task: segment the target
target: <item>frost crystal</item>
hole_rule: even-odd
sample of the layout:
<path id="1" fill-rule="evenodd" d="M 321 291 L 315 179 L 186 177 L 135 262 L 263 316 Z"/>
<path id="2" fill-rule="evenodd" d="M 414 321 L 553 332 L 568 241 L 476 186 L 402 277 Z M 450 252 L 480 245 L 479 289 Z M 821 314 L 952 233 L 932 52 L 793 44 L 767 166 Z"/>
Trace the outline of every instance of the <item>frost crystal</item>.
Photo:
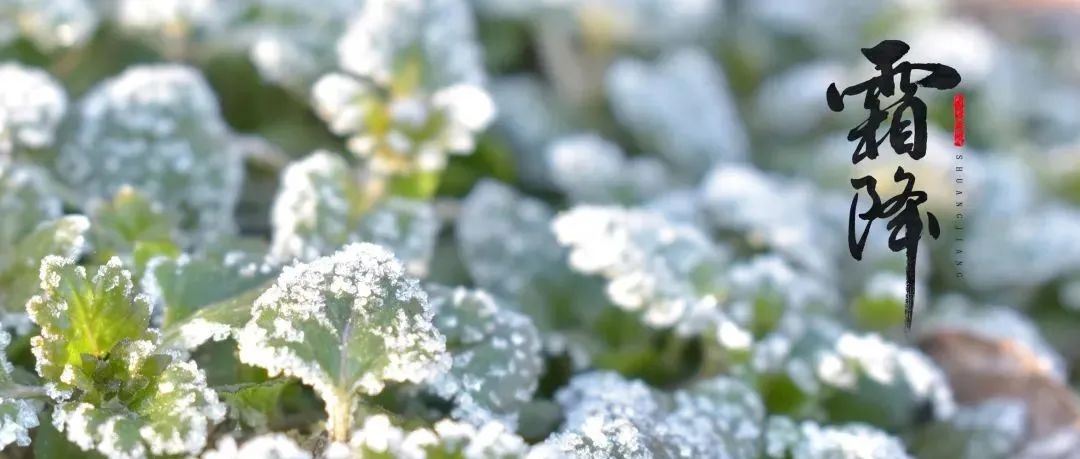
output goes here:
<path id="1" fill-rule="evenodd" d="M 553 228 L 561 244 L 570 248 L 569 264 L 576 270 L 586 274 L 598 274 L 607 281 L 607 294 L 613 303 L 626 310 L 642 312 L 644 323 L 656 327 L 670 327 L 715 309 L 723 283 L 721 276 L 727 257 L 726 252 L 713 245 L 709 239 L 695 228 L 670 222 L 660 216 L 643 211 L 611 207 L 578 206 L 560 215 L 553 223 Z"/>
<path id="2" fill-rule="evenodd" d="M 334 133 L 350 136 L 349 150 L 371 160 L 371 168 L 378 174 L 406 174 L 443 170 L 447 153 L 470 154 L 474 147 L 476 134 L 486 128 L 496 114 L 492 99 L 483 88 L 484 76 L 478 47 L 474 40 L 472 17 L 464 0 L 389 0 L 366 3 L 338 45 L 339 65 L 346 73 L 331 73 L 322 77 L 312 89 L 313 104 Z"/>
<path id="3" fill-rule="evenodd" d="M 531 400 L 543 367 L 540 338 L 536 329 L 526 316 L 499 306 L 494 299 L 484 291 L 432 286 L 428 290 L 437 328 L 446 338 L 453 362 L 450 371 L 435 378 L 431 384 L 433 392 L 453 402 L 455 406 L 452 416 L 478 426 L 493 419 L 513 428 L 517 425 L 517 413 L 523 405 Z"/>
<path id="4" fill-rule="evenodd" d="M 765 456 L 771 458 L 813 459 L 822 458 L 898 459 L 910 459 L 902 443 L 896 438 L 864 424 L 852 424 L 841 426 L 822 426 L 810 421 L 797 424 L 789 418 L 773 417 L 768 422 L 765 444 Z"/>
<path id="5" fill-rule="evenodd" d="M 671 185 L 667 171 L 662 163 L 652 158 L 640 158 L 628 159 L 619 147 L 594 134 L 579 134 L 558 139 L 552 143 L 547 152 L 548 168 L 557 187 L 576 202 L 602 204 L 635 204 L 660 193 Z"/>
<path id="6" fill-rule="evenodd" d="M 592 458 L 615 457 L 728 457 L 744 459 L 757 458 L 757 444 L 762 433 L 764 407 L 756 394 L 740 382 L 722 377 L 700 382 L 687 389 L 668 394 L 656 391 L 638 381 L 628 381 L 612 373 L 592 373 L 575 377 L 568 387 L 558 392 L 557 399 L 567 412 L 564 428 L 546 441 L 544 446 L 570 457 Z"/>
<path id="7" fill-rule="evenodd" d="M 267 434 L 252 438 L 238 446 L 236 440 L 231 437 L 225 437 L 219 441 L 217 448 L 204 454 L 202 459 L 309 459 L 313 457 L 311 453 L 301 448 L 291 439 L 283 434 Z"/>
<path id="8" fill-rule="evenodd" d="M 289 165 L 283 173 L 282 186 L 273 208 L 274 241 L 271 250 L 271 255 L 282 262 L 294 259 L 309 260 L 328 254 L 349 242 L 369 242 L 389 248 L 405 265 L 410 275 L 425 276 L 434 250 L 439 223 L 431 203 L 394 197 L 389 197 L 372 204 L 344 159 L 324 151 L 318 151 L 304 159 Z"/>
<path id="9" fill-rule="evenodd" d="M 327 449 L 326 457 L 330 459 L 390 457 L 404 459 L 444 458 L 449 459 L 506 459 L 523 457 L 529 448 L 522 439 L 506 429 L 502 424 L 493 422 L 475 426 L 444 420 L 437 422 L 432 429 L 424 428 L 408 431 L 394 425 L 386 415 L 375 415 L 367 418 L 360 429 L 353 432 L 349 444 L 335 443 Z"/>
<path id="10" fill-rule="evenodd" d="M 243 178 L 242 160 L 229 143 L 230 134 L 219 112 L 216 99 L 209 86 L 197 71 L 187 67 L 163 64 L 135 67 L 93 88 L 80 103 L 71 134 L 62 147 L 56 164 L 63 178 L 89 201 L 110 198 L 124 185 L 131 185 L 178 214 L 186 229 L 205 235 L 231 231 L 233 227 L 232 214 Z"/>
<path id="11" fill-rule="evenodd" d="M 0 67 L 0 143 L 0 162 L 11 157 L 13 153 L 24 148 L 36 149 L 50 146 L 53 142 L 56 129 L 67 108 L 67 102 L 64 90 L 53 78 L 43 71 L 22 66 L 16 63 L 2 63 Z"/>
<path id="12" fill-rule="evenodd" d="M 696 49 L 685 49 L 664 56 L 658 63 L 653 64 L 627 59 L 616 61 L 607 74 L 607 90 L 617 119 L 629 128 L 642 144 L 662 155 L 683 175 L 696 179 L 716 163 L 744 159 L 748 152 L 748 141 L 737 114 L 723 74 L 703 51 Z"/>
<path id="13" fill-rule="evenodd" d="M 432 323 L 432 312 L 425 295 L 415 280 L 407 278 L 401 264 L 384 248 L 367 243 L 348 245 L 333 255 L 285 268 L 274 285 L 257 299 L 252 310 L 252 319 L 237 338 L 241 362 L 266 368 L 271 375 L 282 374 L 297 377 L 312 387 L 325 402 L 329 416 L 328 427 L 335 441 L 344 441 L 351 425 L 352 411 L 358 401 L 357 394 L 377 394 L 387 382 L 421 382 L 445 370 L 449 363 L 445 355 L 445 340 Z"/>
<path id="14" fill-rule="evenodd" d="M 36 402 L 12 397 L 0 396 L 0 449 L 6 448 L 10 444 L 15 443 L 20 446 L 26 446 L 30 444 L 29 430 L 39 425 L 38 414 L 40 408 Z M 12 378 L 11 374 L 14 368 L 8 359 L 5 351 L 11 340 L 11 335 L 4 331 L 0 331 L 0 392 L 4 392 L 18 386 Z"/>

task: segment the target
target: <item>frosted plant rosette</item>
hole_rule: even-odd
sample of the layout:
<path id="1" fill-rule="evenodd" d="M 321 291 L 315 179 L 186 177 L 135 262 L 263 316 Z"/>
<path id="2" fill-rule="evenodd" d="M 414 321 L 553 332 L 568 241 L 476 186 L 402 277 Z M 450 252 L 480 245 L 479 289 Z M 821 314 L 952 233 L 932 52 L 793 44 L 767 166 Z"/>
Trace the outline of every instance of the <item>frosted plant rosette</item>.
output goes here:
<path id="1" fill-rule="evenodd" d="M 26 67 L 16 63 L 2 63 L 0 67 L 0 162 L 9 161 L 15 152 L 25 149 L 37 149 L 51 146 L 54 142 L 56 129 L 67 109 L 67 99 L 63 89 L 56 80 L 42 70 Z"/>
<path id="2" fill-rule="evenodd" d="M 407 175 L 443 170 L 449 154 L 470 154 L 475 146 L 475 138 L 495 117 L 494 103 L 485 89 L 479 48 L 473 36 L 473 23 L 468 5 L 461 0 L 438 0 L 426 2 L 411 0 L 394 0 L 367 3 L 338 43 L 338 61 L 341 71 L 325 75 L 316 82 L 312 90 L 313 105 L 335 134 L 348 136 L 348 148 L 353 153 L 368 160 L 372 172 L 385 175 Z"/>

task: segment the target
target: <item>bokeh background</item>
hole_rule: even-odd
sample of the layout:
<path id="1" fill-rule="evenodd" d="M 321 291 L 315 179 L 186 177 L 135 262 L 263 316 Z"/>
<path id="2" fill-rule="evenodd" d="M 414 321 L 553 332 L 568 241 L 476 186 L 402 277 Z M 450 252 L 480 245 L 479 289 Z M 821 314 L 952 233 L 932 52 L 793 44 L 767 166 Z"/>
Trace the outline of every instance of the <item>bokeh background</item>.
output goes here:
<path id="1" fill-rule="evenodd" d="M 477 83 L 493 102 L 494 114 L 455 154 L 403 155 L 436 175 L 409 192 L 435 201 L 442 225 L 427 280 L 484 287 L 482 261 L 469 260 L 467 232 L 493 250 L 497 275 L 541 283 L 544 293 L 506 286 L 504 294 L 548 308 L 532 319 L 571 351 L 551 353 L 538 398 L 551 398 L 581 368 L 597 368 L 644 380 L 658 390 L 675 389 L 707 374 L 742 375 L 761 396 L 768 412 L 823 424 L 863 422 L 896 436 L 914 457 L 1080 457 L 1080 371 L 1080 39 L 1080 1 L 931 0 L 474 0 L 401 23 L 382 17 L 387 39 L 343 51 L 339 43 L 365 2 L 280 0 L 2 0 L 0 4 L 0 61 L 41 69 L 60 83 L 73 107 L 97 84 L 139 64 L 174 62 L 194 67 L 210 85 L 234 145 L 243 152 L 245 177 L 233 215 L 240 235 L 268 241 L 273 237 L 272 207 L 283 168 L 320 148 L 359 164 L 384 154 L 362 145 L 384 134 L 352 130 L 345 106 L 369 95 L 343 94 L 340 86 L 312 89 L 348 55 L 361 69 L 387 47 L 405 55 L 416 45 L 422 66 L 414 73 L 391 64 L 384 103 L 391 124 L 409 117 L 404 100 L 454 79 Z M 902 160 L 886 148 L 879 160 L 853 168 L 846 133 L 866 116 L 853 97 L 844 113 L 829 112 L 824 95 L 829 82 L 842 87 L 875 75 L 858 49 L 896 38 L 911 44 L 910 62 L 939 62 L 956 68 L 964 81 L 953 91 L 919 90 L 931 113 L 928 155 L 920 161 Z M 925 238 L 919 252 L 916 319 L 911 337 L 903 335 L 904 254 L 888 251 L 884 223 L 878 221 L 860 263 L 847 254 L 847 213 L 853 191 L 848 179 L 868 173 L 878 176 L 883 196 L 891 196 L 891 173 L 899 163 L 914 173 L 944 231 L 938 241 Z M 578 281 L 517 267 L 536 259 L 512 250 L 569 250 L 572 271 L 607 283 L 605 300 L 636 318 L 578 321 Z M 0 100 L 0 136 L 9 160 L 45 164 L 61 182 L 78 167 L 63 162 L 64 122 L 55 141 L 21 130 L 14 100 Z M 724 253 L 725 293 L 708 297 L 720 306 L 719 318 L 671 320 L 664 309 L 638 314 L 649 289 L 700 306 L 702 251 Z M 544 206 L 543 212 L 513 201 L 469 213 L 467 195 L 497 180 Z M 966 95 L 966 146 L 952 145 L 952 96 Z M 539 407 L 525 435 L 538 442 L 559 425 Z M 505 229 L 506 252 L 477 234 L 485 226 Z M 665 248 L 664 241 L 683 233 L 671 228 L 693 229 L 686 246 Z M 395 35 L 420 34 L 420 44 L 393 48 Z M 537 239 L 557 212 L 554 245 Z M 644 246 L 638 260 L 619 251 L 619 244 Z M 659 258 L 675 268 L 649 266 Z"/>

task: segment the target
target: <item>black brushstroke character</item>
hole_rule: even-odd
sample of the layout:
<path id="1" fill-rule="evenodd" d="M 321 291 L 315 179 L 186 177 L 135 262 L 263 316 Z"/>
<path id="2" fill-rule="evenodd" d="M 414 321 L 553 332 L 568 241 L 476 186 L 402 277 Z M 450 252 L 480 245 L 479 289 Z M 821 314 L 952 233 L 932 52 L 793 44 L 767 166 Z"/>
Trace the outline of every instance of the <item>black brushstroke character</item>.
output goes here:
<path id="1" fill-rule="evenodd" d="M 868 118 L 848 132 L 848 141 L 859 141 L 851 161 L 856 164 L 865 158 L 874 159 L 878 157 L 878 147 L 888 139 L 893 150 L 900 155 L 906 154 L 915 161 L 926 155 L 926 104 L 915 95 L 919 86 L 942 90 L 956 87 L 961 79 L 955 69 L 941 64 L 904 62 L 896 64 L 910 49 L 906 43 L 896 40 L 885 40 L 871 48 L 862 48 L 862 53 L 880 73 L 875 77 L 839 91 L 834 83 L 827 88 L 826 97 L 829 108 L 836 112 L 844 110 L 843 97 L 865 93 L 863 105 L 869 112 Z M 861 259 L 871 223 L 878 218 L 890 219 L 886 228 L 892 231 L 888 245 L 892 251 L 906 250 L 906 279 L 905 332 L 910 333 L 913 312 L 915 288 L 915 268 L 918 245 L 924 225 L 918 207 L 927 200 L 926 192 L 914 190 L 915 176 L 898 167 L 893 177 L 896 183 L 906 182 L 903 192 L 883 203 L 876 190 L 876 178 L 869 176 L 850 180 L 856 190 L 849 216 L 849 250 L 856 261 Z M 872 201 L 870 209 L 861 214 L 857 214 L 858 191 L 865 188 Z M 895 79 L 896 74 L 900 76 L 899 87 L 901 94 L 898 100 L 884 108 L 878 97 L 893 97 L 897 86 Z M 927 212 L 929 231 L 935 240 L 940 234 L 939 222 L 932 213 Z M 879 139 L 877 132 L 881 124 L 889 118 L 889 110 L 893 110 L 891 123 L 887 132 Z M 856 239 L 856 216 L 866 222 L 861 235 Z M 913 82 L 910 74 L 915 70 L 929 73 L 925 77 Z M 904 119 L 906 112 L 910 112 L 911 120 Z"/>
<path id="2" fill-rule="evenodd" d="M 870 113 L 865 121 L 849 131 L 847 140 L 859 142 L 851 161 L 856 164 L 864 158 L 875 159 L 878 155 L 878 147 L 888 138 L 891 146 L 897 154 L 907 154 L 913 159 L 918 160 L 925 156 L 927 135 L 926 126 L 927 105 L 915 95 L 919 86 L 943 90 L 956 87 L 961 79 L 956 70 L 946 65 L 931 63 L 921 63 L 913 64 L 905 61 L 894 67 L 895 63 L 909 51 L 909 45 L 897 40 L 886 40 L 871 48 L 862 48 L 862 54 L 881 72 L 878 76 L 839 91 L 834 82 L 828 87 L 826 95 L 828 105 L 833 112 L 841 112 L 844 108 L 843 97 L 865 93 L 863 105 Z M 899 88 L 902 94 L 899 100 L 883 108 L 878 96 L 893 97 L 896 88 L 895 75 L 900 75 Z M 881 138 L 877 137 L 878 128 L 889 116 L 889 109 L 894 109 L 889 129 Z M 928 72 L 927 76 L 913 82 L 910 75 L 916 70 Z M 908 110 L 913 120 L 907 120 L 903 117 Z"/>

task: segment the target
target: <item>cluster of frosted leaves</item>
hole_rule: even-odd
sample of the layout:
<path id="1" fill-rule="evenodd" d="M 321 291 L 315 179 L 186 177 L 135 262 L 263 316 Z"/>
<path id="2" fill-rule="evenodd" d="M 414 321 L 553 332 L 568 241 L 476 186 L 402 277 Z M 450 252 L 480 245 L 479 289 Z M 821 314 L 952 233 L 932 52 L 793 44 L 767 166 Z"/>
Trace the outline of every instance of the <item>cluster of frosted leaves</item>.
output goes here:
<path id="1" fill-rule="evenodd" d="M 806 88 L 828 87 L 830 83 L 848 81 L 847 74 L 851 72 L 844 65 L 830 61 L 814 61 L 794 66 L 765 80 L 758 91 L 754 101 L 755 119 L 763 124 L 763 132 L 769 132 L 777 135 L 794 136 L 807 134 L 820 127 L 827 118 L 822 116 L 820 94 Z"/>
<path id="2" fill-rule="evenodd" d="M 140 277 L 150 256 L 178 251 L 175 242 L 179 237 L 174 219 L 159 202 L 150 199 L 145 193 L 128 186 L 122 186 L 110 200 L 95 201 L 88 211 L 92 222 L 90 234 L 92 260 L 104 262 L 113 256 L 120 256 L 128 266 L 133 266 L 136 277 Z"/>
<path id="3" fill-rule="evenodd" d="M 348 147 L 354 154 L 370 159 L 371 170 L 381 174 L 403 174 L 438 171 L 445 166 L 448 154 L 470 154 L 475 146 L 475 137 L 495 118 L 494 102 L 483 87 L 485 77 L 480 57 L 480 49 L 474 38 L 471 12 L 465 0 L 390 0 L 366 3 L 338 44 L 339 65 L 343 71 L 324 75 L 312 89 L 313 103 L 318 113 L 336 134 L 349 136 Z"/>
<path id="4" fill-rule="evenodd" d="M 785 417 L 772 417 L 768 420 L 765 436 L 763 457 L 778 459 L 856 458 L 865 459 L 909 459 L 903 444 L 899 439 L 865 424 L 851 424 L 835 426 L 824 426 L 811 421 L 797 422 Z"/>
<path id="5" fill-rule="evenodd" d="M 40 259 L 49 254 L 71 257 L 78 256 L 85 248 L 89 221 L 83 216 L 62 217 L 63 205 L 47 172 L 35 166 L 14 164 L 0 164 L 0 212 L 3 216 L 0 220 L 0 246 L 5 248 L 0 254 L 0 322 L 20 333 L 27 331 L 30 324 L 25 313 L 25 303 L 36 291 Z"/>
<path id="6" fill-rule="evenodd" d="M 42 70 L 26 67 L 16 63 L 1 63 L 0 68 L 0 80 L 4 83 L 0 90 L 0 163 L 8 160 L 15 152 L 25 149 L 38 149 L 50 146 L 54 141 L 56 129 L 67 108 L 67 99 L 64 90 L 52 77 Z"/>
<path id="7" fill-rule="evenodd" d="M 406 276 L 403 266 L 384 248 L 370 244 L 349 244 L 332 255 L 287 267 L 271 287 L 257 298 L 252 309 L 252 318 L 237 337 L 240 361 L 267 369 L 271 375 L 282 374 L 296 377 L 312 387 L 324 401 L 329 415 L 328 428 L 338 438 L 349 429 L 358 394 L 377 394 L 389 382 L 421 382 L 445 370 L 449 363 L 445 353 L 445 341 L 432 322 L 432 311 L 417 281 Z"/>
<path id="8" fill-rule="evenodd" d="M 265 459 L 312 459 L 313 455 L 302 448 L 286 435 L 278 433 L 262 435 L 249 439 L 239 445 L 233 437 L 225 437 L 220 440 L 216 448 L 205 453 L 201 458 L 205 459 L 250 459 L 254 458 Z"/>
<path id="9" fill-rule="evenodd" d="M 490 422 L 476 426 L 468 423 L 461 423 L 450 420 L 441 420 L 431 427 L 408 430 L 394 425 L 386 415 L 379 414 L 367 417 L 359 428 L 353 432 L 348 443 L 335 443 L 330 445 L 325 454 L 326 459 L 373 458 L 423 459 L 429 458 L 462 459 L 504 459 L 524 457 L 529 450 L 528 444 L 500 423 Z"/>
<path id="10" fill-rule="evenodd" d="M 164 347 L 191 350 L 209 340 L 218 341 L 231 336 L 245 325 L 251 318 L 250 307 L 255 295 L 280 271 L 278 267 L 264 261 L 261 257 L 239 250 L 233 250 L 220 255 L 205 254 L 201 255 L 182 254 L 175 258 L 159 257 L 152 260 L 141 282 L 142 290 L 147 293 L 156 308 L 155 316 L 161 322 Z"/>
<path id="11" fill-rule="evenodd" d="M 934 459 L 1002 459 L 1013 457 L 1024 442 L 1027 430 L 1026 422 L 1026 409 L 1021 401 L 1007 399 L 992 399 L 975 405 L 958 407 L 953 416 L 946 420 L 934 422 L 924 427 L 913 441 L 913 451 L 919 458 Z"/>
<path id="12" fill-rule="evenodd" d="M 195 69 L 178 65 L 160 64 L 133 67 L 91 89 L 80 103 L 71 129 L 61 148 L 56 167 L 66 182 L 91 204 L 94 200 L 111 198 L 125 184 L 139 189 L 177 215 L 183 229 L 192 231 L 196 237 L 231 232 L 234 226 L 232 215 L 243 179 L 242 159 L 232 147 L 230 134 L 217 106 L 217 101 L 208 84 Z"/>
<path id="13" fill-rule="evenodd" d="M 431 391 L 455 404 L 451 415 L 455 418 L 478 426 L 489 421 L 498 421 L 512 428 L 516 427 L 519 409 L 531 400 L 543 368 L 540 336 L 528 317 L 499 305 L 493 297 L 481 290 L 470 290 L 460 287 L 452 289 L 440 286 L 431 286 L 427 288 L 431 307 L 435 315 L 434 324 L 445 337 L 452 362 L 449 372 L 437 376 L 430 384 Z"/>
<path id="14" fill-rule="evenodd" d="M 426 276 L 434 250 L 440 222 L 431 203 L 390 196 L 371 204 L 357 177 L 342 157 L 323 151 L 318 151 L 288 166 L 283 173 L 281 188 L 272 208 L 273 238 L 271 257 L 284 261 L 298 259 L 306 261 L 328 254 L 347 243 L 358 242 L 370 242 L 390 249 L 406 266 L 409 273 L 415 276 Z"/>
<path id="15" fill-rule="evenodd" d="M 829 419 L 868 422 L 878 426 L 894 426 L 907 425 L 921 413 L 930 413 L 937 419 L 947 418 L 955 409 L 951 391 L 943 374 L 928 357 L 916 350 L 885 341 L 877 334 L 858 334 L 847 331 L 823 318 L 813 316 L 787 317 L 776 331 L 766 336 L 751 348 L 748 362 L 735 368 L 736 373 L 754 383 L 773 411 L 807 414 L 827 414 Z"/>
<path id="16" fill-rule="evenodd" d="M 88 0 L 5 0 L 0 3 L 0 43 L 5 44 L 14 40 L 19 36 L 23 36 L 43 51 L 49 52 L 57 49 L 82 45 L 89 40 L 97 28 L 100 18 L 93 2 Z"/>
<path id="17" fill-rule="evenodd" d="M 760 399 L 750 388 L 738 381 L 724 377 L 701 381 L 687 388 L 670 393 L 659 392 L 639 381 L 626 380 L 614 373 L 598 372 L 579 375 L 557 394 L 558 403 L 563 406 L 566 416 L 563 428 L 543 443 L 542 448 L 558 452 L 563 457 L 599 458 L 606 457 L 725 457 L 750 459 L 758 456 L 758 447 L 765 411 Z"/>
<path id="18" fill-rule="evenodd" d="M 579 134 L 555 139 L 547 150 L 547 168 L 556 187 L 575 202 L 597 204 L 637 204 L 670 188 L 671 180 L 665 167 L 659 160 L 650 157 L 628 158 L 618 145 L 610 142 L 595 134 Z"/>
<path id="19" fill-rule="evenodd" d="M 606 79 L 606 88 L 616 118 L 632 132 L 641 145 L 659 154 L 671 164 L 675 171 L 687 177 L 696 179 L 717 163 L 742 160 L 748 155 L 748 140 L 737 115 L 735 104 L 722 71 L 715 65 L 704 51 L 690 48 L 668 53 L 654 63 L 625 58 L 614 63 L 609 70 Z"/>
<path id="20" fill-rule="evenodd" d="M 564 333 L 579 329 L 593 322 L 604 306 L 603 292 L 594 282 L 570 270 L 567 264 L 565 250 L 560 246 L 551 229 L 554 211 L 541 201 L 524 195 L 498 181 L 485 180 L 476 184 L 463 203 L 456 224 L 457 245 L 466 268 L 477 286 L 500 297 L 511 300 L 515 307 L 526 313 L 544 334 L 545 348 L 554 353 L 563 352 L 569 343 Z"/>
<path id="21" fill-rule="evenodd" d="M 95 449 L 110 458 L 173 454 L 194 454 L 203 449 L 210 426 L 223 418 L 225 410 L 214 391 L 207 387 L 204 374 L 194 363 L 181 361 L 168 354 L 158 353 L 156 330 L 148 329 L 151 311 L 150 303 L 143 295 L 134 293 L 130 272 L 123 269 L 117 257 L 100 267 L 94 277 L 88 277 L 85 269 L 70 259 L 50 255 L 43 260 L 40 277 L 42 292 L 27 303 L 27 311 L 41 330 L 31 341 L 37 372 L 45 382 L 46 391 L 56 404 L 52 424 L 83 450 Z"/>
<path id="22" fill-rule="evenodd" d="M 720 296 L 726 288 L 723 273 L 728 257 L 726 251 L 716 246 L 695 227 L 669 221 L 660 215 L 639 209 L 580 205 L 560 214 L 551 225 L 559 242 L 570 249 L 569 263 L 572 268 L 584 274 L 601 276 L 606 282 L 606 292 L 612 303 L 629 311 L 640 312 L 645 323 L 658 328 L 677 326 L 681 331 L 692 332 L 701 323 L 700 318 L 712 315 L 717 308 Z"/>
<path id="23" fill-rule="evenodd" d="M 0 449 L 14 443 L 20 446 L 26 446 L 30 444 L 29 430 L 39 425 L 38 414 L 40 407 L 35 401 L 0 395 Z M 13 379 L 12 374 L 14 368 L 8 359 L 5 351 L 11 340 L 11 335 L 4 331 L 0 331 L 0 394 L 8 392 L 18 387 L 18 383 Z"/>
<path id="24" fill-rule="evenodd" d="M 833 270 L 832 255 L 838 251 L 826 243 L 830 238 L 820 236 L 823 226 L 817 199 L 821 194 L 808 183 L 766 174 L 749 167 L 736 165 L 725 165 L 713 169 L 705 178 L 700 188 L 704 211 L 712 227 L 722 234 L 735 234 L 752 247 L 774 250 L 804 269 L 827 276 Z"/>

